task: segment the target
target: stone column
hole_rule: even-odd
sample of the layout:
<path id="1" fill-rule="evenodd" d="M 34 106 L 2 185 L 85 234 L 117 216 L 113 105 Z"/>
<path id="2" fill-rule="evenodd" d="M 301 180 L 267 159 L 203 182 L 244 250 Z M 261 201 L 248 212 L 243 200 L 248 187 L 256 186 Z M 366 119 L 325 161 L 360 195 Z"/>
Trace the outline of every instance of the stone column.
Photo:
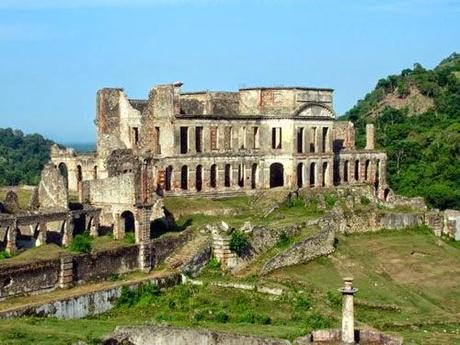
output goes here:
<path id="1" fill-rule="evenodd" d="M 72 216 L 70 216 L 66 218 L 63 231 L 62 240 L 62 246 L 66 246 L 65 247 L 69 246 L 73 238 L 74 226 L 74 220 Z"/>
<path id="2" fill-rule="evenodd" d="M 348 182 L 349 184 L 353 182 L 354 174 L 354 161 L 350 160 L 348 160 Z"/>
<path id="3" fill-rule="evenodd" d="M 45 244 L 46 244 L 47 234 L 47 223 L 44 221 L 40 221 L 37 232 L 35 241 L 35 245 L 38 246 Z"/>
<path id="4" fill-rule="evenodd" d="M 315 152 L 320 153 L 322 152 L 322 127 L 318 127 L 316 128 L 315 145 Z"/>
<path id="5" fill-rule="evenodd" d="M 365 174 L 366 176 L 366 159 L 362 159 L 361 161 L 360 159 L 360 165 L 359 169 L 360 169 L 359 177 L 359 181 L 364 182 L 366 181 Z"/>
<path id="6" fill-rule="evenodd" d="M 59 279 L 58 283 L 60 288 L 69 288 L 73 286 L 73 260 L 71 256 L 64 256 L 60 258 L 60 266 Z"/>
<path id="7" fill-rule="evenodd" d="M 137 205 L 138 213 L 138 218 L 136 230 L 136 241 L 139 246 L 139 254 L 138 258 L 139 268 L 143 271 L 147 272 L 151 270 L 152 266 L 151 250 L 150 227 L 150 220 L 152 212 L 153 204 L 141 204 Z"/>
<path id="8" fill-rule="evenodd" d="M 7 232 L 6 239 L 6 247 L 5 249 L 7 253 L 11 255 L 15 253 L 17 249 L 16 245 L 17 227 L 17 220 L 15 220 L 12 226 L 10 226 Z"/>
<path id="9" fill-rule="evenodd" d="M 368 150 L 374 150 L 375 148 L 375 129 L 373 124 L 367 124 L 366 127 L 366 145 L 365 149 Z"/>
<path id="10" fill-rule="evenodd" d="M 90 235 L 93 237 L 98 237 L 99 223 L 99 215 L 95 215 L 92 220 L 91 224 L 90 225 Z"/>
<path id="11" fill-rule="evenodd" d="M 339 173 L 338 180 L 339 178 L 338 184 L 343 184 L 345 180 L 344 178 L 345 176 L 345 164 L 343 160 L 339 160 Z"/>
<path id="12" fill-rule="evenodd" d="M 342 294 L 342 344 L 355 344 L 354 329 L 354 303 L 353 298 L 354 293 L 359 290 L 353 287 L 353 278 L 343 278 L 344 286 L 339 290 Z"/>

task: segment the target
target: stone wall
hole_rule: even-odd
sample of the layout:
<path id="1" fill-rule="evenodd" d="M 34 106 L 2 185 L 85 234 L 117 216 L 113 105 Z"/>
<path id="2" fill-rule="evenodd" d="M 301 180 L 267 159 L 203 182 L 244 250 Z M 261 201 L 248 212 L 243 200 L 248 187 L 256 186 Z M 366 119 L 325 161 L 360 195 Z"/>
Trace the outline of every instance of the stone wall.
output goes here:
<path id="1" fill-rule="evenodd" d="M 73 257 L 73 262 L 74 278 L 77 283 L 103 280 L 108 278 L 113 274 L 120 274 L 134 271 L 138 269 L 138 260 L 139 250 L 138 246 L 130 246 L 128 247 L 122 247 L 90 254 L 82 254 Z"/>
<path id="2" fill-rule="evenodd" d="M 55 260 L 40 261 L 30 264 L 31 263 L 16 265 L 3 265 L 0 269 L 0 300 L 7 297 L 27 294 L 47 291 L 55 288 L 58 283 L 60 264 L 60 259 L 53 259 Z"/>
<path id="3" fill-rule="evenodd" d="M 125 327 L 117 329 L 114 333 L 108 336 L 102 343 L 106 345 L 119 345 L 123 344 L 142 345 L 162 345 L 166 344 L 183 345 L 200 345 L 204 344 L 209 345 L 288 345 L 291 343 L 286 340 L 247 336 L 206 330 L 182 329 L 172 327 L 158 326 L 150 326 L 146 327 Z"/>

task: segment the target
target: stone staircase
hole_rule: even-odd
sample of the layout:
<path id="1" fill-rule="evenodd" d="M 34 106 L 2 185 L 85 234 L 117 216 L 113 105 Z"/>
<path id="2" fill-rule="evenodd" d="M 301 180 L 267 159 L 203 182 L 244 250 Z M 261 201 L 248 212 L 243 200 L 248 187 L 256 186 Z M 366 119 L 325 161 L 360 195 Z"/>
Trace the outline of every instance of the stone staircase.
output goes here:
<path id="1" fill-rule="evenodd" d="M 209 252 L 209 258 L 210 256 L 210 242 L 209 238 L 201 234 L 197 234 L 188 242 L 180 248 L 169 257 L 165 261 L 168 269 L 175 270 L 179 269 L 179 270 L 185 266 L 190 265 L 195 259 L 201 255 L 204 255 L 207 263 L 206 257 L 206 253 Z"/>

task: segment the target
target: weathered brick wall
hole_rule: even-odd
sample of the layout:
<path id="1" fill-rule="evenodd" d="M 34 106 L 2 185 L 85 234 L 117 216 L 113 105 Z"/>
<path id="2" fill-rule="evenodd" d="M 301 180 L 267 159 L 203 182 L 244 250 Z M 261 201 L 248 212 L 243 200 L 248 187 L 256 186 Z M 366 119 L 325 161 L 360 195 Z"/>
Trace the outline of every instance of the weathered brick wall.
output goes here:
<path id="1" fill-rule="evenodd" d="M 113 274 L 125 273 L 139 269 L 138 268 L 138 255 L 139 251 L 138 246 L 131 246 L 129 247 L 123 247 L 96 253 L 78 255 L 73 258 L 74 268 L 74 280 L 78 282 L 95 281 L 109 278 Z"/>
<path id="2" fill-rule="evenodd" d="M 166 259 L 170 255 L 178 248 L 182 246 L 192 238 L 193 232 L 189 230 L 185 230 L 184 232 L 177 236 L 166 236 L 158 239 L 152 240 L 152 262 L 154 267 Z"/>
<path id="3" fill-rule="evenodd" d="M 59 268 L 60 262 L 58 258 L 53 260 L 45 261 L 40 261 L 32 264 L 12 265 L 4 266 L 0 268 L 0 298 L 18 295 L 22 295 L 43 290 L 54 289 L 58 281 Z"/>

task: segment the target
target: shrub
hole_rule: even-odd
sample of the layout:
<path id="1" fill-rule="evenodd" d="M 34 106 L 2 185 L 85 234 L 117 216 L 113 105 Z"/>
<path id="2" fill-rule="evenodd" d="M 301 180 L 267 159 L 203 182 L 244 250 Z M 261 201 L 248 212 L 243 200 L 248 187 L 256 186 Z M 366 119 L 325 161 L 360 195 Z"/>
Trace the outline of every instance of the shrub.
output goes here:
<path id="1" fill-rule="evenodd" d="M 364 205 L 369 205 L 371 201 L 370 200 L 370 199 L 365 196 L 361 196 L 360 201 L 361 204 Z"/>
<path id="2" fill-rule="evenodd" d="M 228 314 L 224 311 L 218 311 L 215 316 L 215 320 L 220 323 L 224 323 L 228 322 L 229 318 Z"/>
<path id="3" fill-rule="evenodd" d="M 286 247 L 293 242 L 293 238 L 289 234 L 284 231 L 280 234 L 276 246 L 281 248 Z"/>
<path id="4" fill-rule="evenodd" d="M 297 196 L 298 197 L 291 198 L 286 201 L 286 206 L 289 208 L 305 207 L 305 203 L 303 199 L 302 198 Z"/>
<path id="5" fill-rule="evenodd" d="M 230 242 L 230 250 L 234 252 L 239 256 L 242 256 L 249 248 L 250 244 L 247 235 L 240 231 L 236 231 L 232 233 L 232 234 Z"/>
<path id="6" fill-rule="evenodd" d="M 303 297 L 299 297 L 296 302 L 295 307 L 298 310 L 305 310 L 310 309 L 311 305 L 311 303 L 309 299 L 305 297 L 301 296 Z"/>
<path id="7" fill-rule="evenodd" d="M 11 257 L 11 256 L 7 251 L 3 250 L 4 251 L 0 251 L 0 260 L 3 259 L 7 259 Z"/>
<path id="8" fill-rule="evenodd" d="M 208 263 L 208 268 L 215 270 L 220 270 L 221 266 L 221 264 L 218 260 L 217 258 L 213 257 Z"/>
<path id="9" fill-rule="evenodd" d="M 337 201 L 337 198 L 332 194 L 325 194 L 324 197 L 325 203 L 328 209 L 334 207 Z"/>
<path id="10" fill-rule="evenodd" d="M 306 318 L 307 327 L 312 330 L 332 328 L 334 321 L 331 317 L 325 316 L 317 312 L 315 312 L 307 316 L 309 317 Z"/>
<path id="11" fill-rule="evenodd" d="M 131 232 L 126 232 L 128 233 L 125 233 L 124 241 L 129 244 L 135 244 L 135 234 Z"/>
<path id="12" fill-rule="evenodd" d="M 156 296 L 160 295 L 160 291 L 158 287 L 150 283 L 140 283 L 136 289 L 131 289 L 126 286 L 122 287 L 121 295 L 120 296 L 116 303 L 117 307 L 126 306 L 130 307 L 136 305 L 149 305 L 153 300 Z"/>
<path id="13" fill-rule="evenodd" d="M 255 322 L 258 324 L 266 325 L 271 324 L 271 318 L 268 316 L 264 314 L 256 314 L 255 317 Z"/>
<path id="14" fill-rule="evenodd" d="M 69 247 L 71 251 L 76 252 L 89 253 L 91 250 L 91 238 L 88 236 L 84 234 L 83 235 L 79 234 L 81 235 L 76 235 L 74 239 L 72 241 Z"/>

